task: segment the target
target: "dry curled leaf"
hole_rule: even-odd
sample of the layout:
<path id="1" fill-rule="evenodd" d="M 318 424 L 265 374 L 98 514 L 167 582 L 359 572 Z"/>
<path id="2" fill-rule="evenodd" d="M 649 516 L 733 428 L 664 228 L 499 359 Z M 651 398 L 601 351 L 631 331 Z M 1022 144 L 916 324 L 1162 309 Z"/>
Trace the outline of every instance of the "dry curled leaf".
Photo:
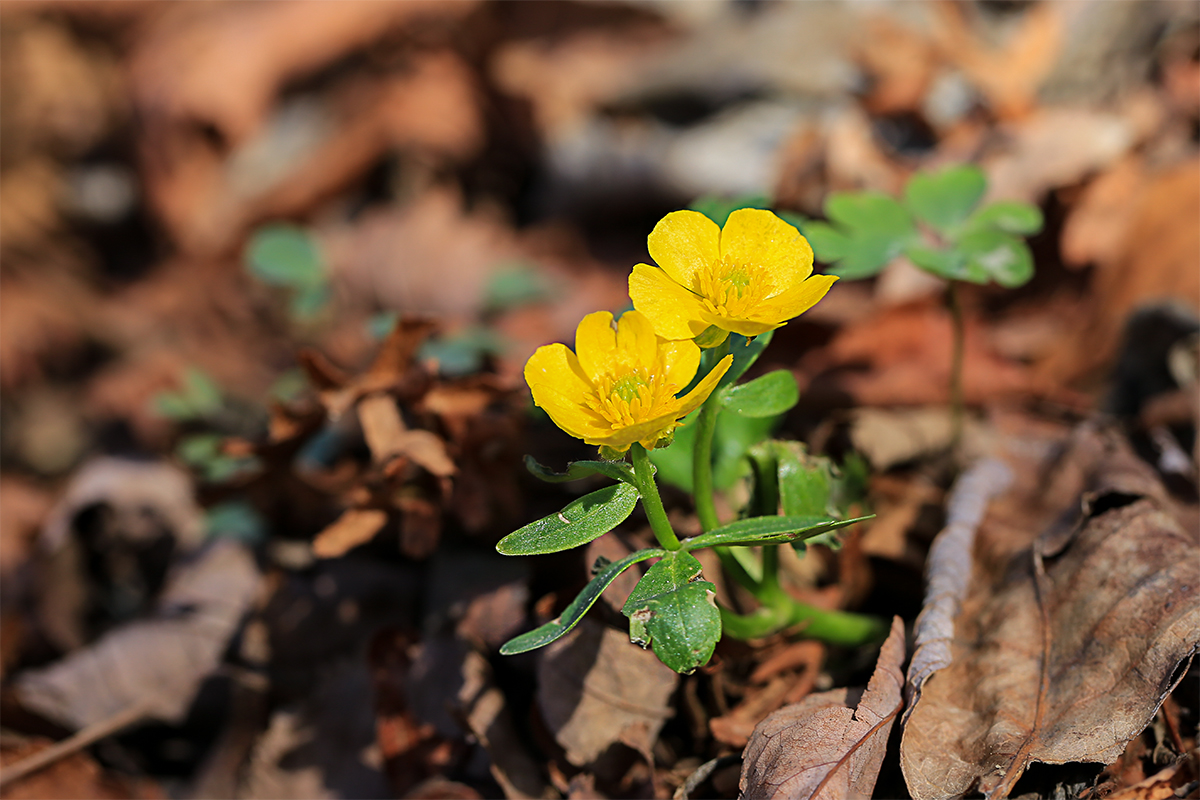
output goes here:
<path id="1" fill-rule="evenodd" d="M 891 726 L 902 705 L 902 665 L 905 654 L 903 621 L 894 616 L 890 633 L 881 650 L 877 665 L 865 690 L 844 688 L 816 694 L 771 715 L 758 726 L 745 750 L 740 789 L 742 798 L 823 798 L 827 800 L 870 797 L 884 756 Z"/>
<path id="2" fill-rule="evenodd" d="M 916 800 L 960 795 L 976 787 L 990 797 L 1005 797 L 1030 763 L 1112 762 L 1147 724 L 1182 676 L 1200 640 L 1200 547 L 1170 514 L 1170 507 L 1154 474 L 1115 435 L 1095 436 L 1097 446 L 1077 448 L 1090 459 L 1083 465 L 1058 464 L 1057 471 L 1080 470 L 1091 477 L 1077 519 L 1049 527 L 1032 545 L 986 569 L 977 564 L 964 609 L 955 622 L 949 664 L 927 679 L 905 725 L 900 758 L 909 790 Z M 1023 506 L 1036 498 L 1019 498 Z"/>

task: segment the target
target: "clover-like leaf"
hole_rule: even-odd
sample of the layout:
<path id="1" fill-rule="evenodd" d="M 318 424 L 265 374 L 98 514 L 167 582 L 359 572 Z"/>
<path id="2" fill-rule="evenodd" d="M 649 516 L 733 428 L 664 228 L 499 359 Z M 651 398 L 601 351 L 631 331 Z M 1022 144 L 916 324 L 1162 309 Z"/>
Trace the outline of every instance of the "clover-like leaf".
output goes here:
<path id="1" fill-rule="evenodd" d="M 746 383 L 728 388 L 723 394 L 721 400 L 726 409 L 742 416 L 761 418 L 768 417 L 783 413 L 795 406 L 799 398 L 799 390 L 794 376 L 789 370 L 781 369 L 766 374 Z"/>
<path id="2" fill-rule="evenodd" d="M 650 568 L 627 599 L 622 611 L 630 620 L 630 639 L 644 647 L 649 644 L 663 663 L 680 673 L 690 673 L 708 661 L 721 634 L 721 617 L 715 602 L 715 585 L 701 579 L 702 568 L 700 562 L 687 552 L 675 551 L 668 554 Z"/>
<path id="3" fill-rule="evenodd" d="M 990 279 L 1007 288 L 1019 287 L 1029 281 L 1033 275 L 1033 261 L 1028 246 L 1022 241 L 1006 233 L 994 230 L 984 230 L 965 235 L 957 242 L 957 249 L 962 253 L 964 260 L 962 279 L 982 283 Z"/>
<path id="4" fill-rule="evenodd" d="M 555 472 L 550 468 L 541 464 L 531 456 L 525 455 L 524 462 L 526 469 L 536 477 L 545 482 L 556 483 L 578 480 L 596 474 L 600 474 L 636 487 L 636 479 L 632 469 L 627 463 L 616 461 L 605 461 L 583 460 L 569 463 L 566 471 L 561 473 Z"/>
<path id="5" fill-rule="evenodd" d="M 916 218 L 943 234 L 947 234 L 955 227 L 968 218 L 986 192 L 987 184 L 986 175 L 977 167 L 972 165 L 960 165 L 947 168 L 935 173 L 918 173 L 909 180 L 904 193 L 905 204 Z"/>
<path id="6" fill-rule="evenodd" d="M 631 515 L 639 495 L 636 488 L 626 483 L 620 483 L 593 492 L 577 499 L 555 514 L 529 524 L 503 538 L 496 546 L 496 550 L 503 555 L 531 555 L 558 552 L 586 544 L 611 530 Z"/>
<path id="7" fill-rule="evenodd" d="M 559 617 L 531 631 L 513 638 L 500 647 L 500 653 L 504 655 L 515 655 L 548 645 L 565 635 L 577 624 L 609 585 L 626 569 L 636 563 L 658 556 L 666 555 L 666 551 L 659 549 L 645 549 L 634 553 L 616 562 L 611 562 L 602 568 L 567 607 Z"/>
<path id="8" fill-rule="evenodd" d="M 682 549 L 690 552 L 703 547 L 722 546 L 776 544 L 811 538 L 821 533 L 872 518 L 874 514 L 845 520 L 806 516 L 770 516 L 756 517 L 740 520 L 682 541 Z"/>
<path id="9" fill-rule="evenodd" d="M 876 274 L 915 238 L 917 232 L 910 213 L 895 199 L 881 193 L 866 192 L 862 193 L 834 193 L 825 203 L 825 213 L 834 224 L 806 223 L 805 233 L 819 260 L 834 264 L 827 272 L 849 279 L 865 278 Z"/>
<path id="10" fill-rule="evenodd" d="M 958 277 L 961 271 L 963 256 L 958 250 L 932 247 L 922 244 L 913 244 L 905 249 L 905 254 L 916 266 L 925 271 L 943 278 L 950 279 Z"/>
<path id="11" fill-rule="evenodd" d="M 1044 222 L 1042 213 L 1036 206 L 1016 201 L 1000 201 L 981 208 L 967 220 L 964 226 L 966 232 L 992 229 L 1014 234 L 1025 235 L 1034 234 L 1041 230 Z"/>

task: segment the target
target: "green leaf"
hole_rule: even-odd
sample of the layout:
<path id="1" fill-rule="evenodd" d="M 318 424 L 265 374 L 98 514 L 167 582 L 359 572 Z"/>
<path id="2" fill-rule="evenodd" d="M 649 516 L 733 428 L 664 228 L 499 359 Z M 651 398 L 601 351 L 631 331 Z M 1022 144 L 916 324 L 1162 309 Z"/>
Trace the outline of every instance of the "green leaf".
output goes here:
<path id="1" fill-rule="evenodd" d="M 316 284 L 299 288 L 292 297 L 289 305 L 291 317 L 296 320 L 313 320 L 322 312 L 328 303 L 331 295 L 329 286 L 323 283 Z"/>
<path id="2" fill-rule="evenodd" d="M 1025 243 L 1011 235 L 998 231 L 980 231 L 965 235 L 958 241 L 957 248 L 964 256 L 964 279 L 982 283 L 990 278 L 1006 288 L 1013 288 L 1023 285 L 1031 279 L 1034 271 L 1032 255 Z"/>
<path id="3" fill-rule="evenodd" d="M 290 225 L 276 224 L 263 227 L 253 235 L 246 248 L 246 260 L 251 274 L 268 284 L 298 288 L 308 288 L 323 283 L 326 277 L 324 261 L 317 245 L 304 229 Z"/>
<path id="4" fill-rule="evenodd" d="M 636 479 L 633 471 L 629 464 L 623 462 L 603 461 L 578 461 L 569 463 L 566 472 L 558 473 L 536 461 L 532 456 L 526 455 L 524 461 L 526 469 L 537 478 L 551 484 L 576 480 L 595 474 L 600 474 L 636 487 Z"/>
<path id="5" fill-rule="evenodd" d="M 496 550 L 503 555 L 531 555 L 557 552 L 573 548 L 587 543 L 612 529 L 629 517 L 635 506 L 639 495 L 637 489 L 628 484 L 620 483 L 596 491 L 575 500 L 558 513 L 529 524 L 503 538 L 496 546 Z"/>
<path id="6" fill-rule="evenodd" d="M 967 220 L 964 226 L 966 232 L 994 229 L 1013 234 L 1027 235 L 1039 232 L 1044 224 L 1043 215 L 1037 207 L 1026 203 L 1015 201 L 1000 201 L 989 205 L 979 210 Z"/>
<path id="7" fill-rule="evenodd" d="M 579 621 L 611 583 L 626 569 L 636 563 L 654 557 L 666 555 L 666 551 L 659 549 L 646 549 L 631 554 L 625 558 L 607 565 L 593 578 L 567 607 L 559 617 L 533 630 L 509 640 L 499 649 L 502 655 L 515 655 L 545 646 L 567 634 Z"/>
<path id="8" fill-rule="evenodd" d="M 780 504 L 783 514 L 787 516 L 837 516 L 836 509 L 831 508 L 831 494 L 833 481 L 828 460 L 809 457 L 800 443 L 779 442 L 776 451 L 778 455 L 777 470 L 780 494 Z"/>
<path id="9" fill-rule="evenodd" d="M 725 408 L 732 412 L 743 416 L 760 418 L 774 416 L 785 412 L 795 406 L 799 398 L 799 390 L 794 376 L 789 370 L 781 369 L 769 373 L 747 383 L 729 387 L 723 394 L 722 401 Z"/>
<path id="10" fill-rule="evenodd" d="M 835 520 L 827 518 L 804 516 L 771 516 L 755 517 L 738 521 L 682 541 L 682 549 L 689 551 L 705 547 L 719 546 L 777 544 L 813 537 L 821 533 L 871 518 L 872 515 L 846 520 Z"/>
<path id="11" fill-rule="evenodd" d="M 548 287 L 543 275 L 527 264 L 519 262 L 509 264 L 495 271 L 488 281 L 484 294 L 486 308 L 492 310 L 503 310 L 531 303 L 542 299 L 548 295 Z"/>
<path id="12" fill-rule="evenodd" d="M 825 263 L 831 263 L 843 258 L 852 250 L 852 243 L 849 236 L 828 223 L 818 222 L 810 222 L 805 226 L 804 234 L 814 252 L 817 259 Z"/>
<path id="13" fill-rule="evenodd" d="M 649 644 L 663 663 L 680 673 L 689 673 L 709 660 L 721 633 L 721 617 L 715 603 L 715 585 L 701 579 L 702 566 L 694 556 L 682 551 L 674 551 L 667 554 L 647 571 L 628 598 L 621 612 L 630 618 L 630 639 L 644 647 Z"/>
<path id="14" fill-rule="evenodd" d="M 730 198 L 714 195 L 706 195 L 695 200 L 690 206 L 690 210 L 697 211 L 708 217 L 720 227 L 724 227 L 730 214 L 734 211 L 746 208 L 764 209 L 769 211 L 770 205 L 767 197 L 760 194 L 751 194 Z"/>
<path id="15" fill-rule="evenodd" d="M 816 231 L 815 253 L 823 261 L 836 263 L 826 272 L 848 279 L 866 278 L 878 273 L 885 265 L 902 252 L 917 234 L 912 218 L 902 205 L 893 198 L 877 192 L 858 193 L 834 193 L 825 202 L 825 214 L 839 226 L 840 239 L 812 223 L 806 227 L 809 232 Z"/>
<path id="16" fill-rule="evenodd" d="M 905 188 L 905 203 L 913 215 L 939 232 L 945 234 L 968 218 L 986 192 L 987 180 L 983 171 L 973 165 L 961 165 L 947 168 L 935 173 L 918 173 L 911 178 Z"/>
<path id="17" fill-rule="evenodd" d="M 905 255 L 918 267 L 926 271 L 943 278 L 950 279 L 957 277 L 962 268 L 962 255 L 958 250 L 934 248 L 925 245 L 915 244 L 905 248 Z"/>
<path id="18" fill-rule="evenodd" d="M 750 448 L 769 437 L 782 419 L 782 415 L 767 417 L 749 417 L 722 411 L 718 417 L 713 446 L 714 459 L 713 468 L 714 487 L 723 491 L 729 489 L 749 469 L 745 457 Z"/>
<path id="19" fill-rule="evenodd" d="M 733 356 L 733 360 L 729 368 L 718 384 L 719 388 L 733 385 L 755 363 L 772 340 L 774 335 L 774 329 L 751 339 L 738 334 L 730 333 L 729 338 L 729 351 Z"/>

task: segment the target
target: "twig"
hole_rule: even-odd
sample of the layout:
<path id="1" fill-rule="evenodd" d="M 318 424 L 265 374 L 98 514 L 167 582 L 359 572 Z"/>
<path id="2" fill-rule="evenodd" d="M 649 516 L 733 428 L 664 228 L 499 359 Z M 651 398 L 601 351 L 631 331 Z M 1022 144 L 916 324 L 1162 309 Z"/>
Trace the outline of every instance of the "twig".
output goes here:
<path id="1" fill-rule="evenodd" d="M 718 769 L 740 762 L 742 758 L 742 754 L 729 754 L 711 760 L 703 764 L 695 770 L 675 792 L 672 800 L 690 800 L 690 794 L 694 791 L 714 772 Z"/>
<path id="2" fill-rule="evenodd" d="M 143 698 L 138 701 L 104 719 L 87 726 L 69 737 L 46 748 L 10 766 L 4 767 L 0 777 L 0 788 L 6 788 L 11 784 L 47 766 L 123 729 L 145 717 L 153 702 L 152 698 Z"/>

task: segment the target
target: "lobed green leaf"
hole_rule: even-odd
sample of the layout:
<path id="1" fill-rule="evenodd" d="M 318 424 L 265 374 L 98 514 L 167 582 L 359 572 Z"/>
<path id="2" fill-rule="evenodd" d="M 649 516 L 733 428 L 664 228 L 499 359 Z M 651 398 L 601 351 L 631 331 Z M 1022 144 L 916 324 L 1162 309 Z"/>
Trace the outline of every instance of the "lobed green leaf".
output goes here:
<path id="1" fill-rule="evenodd" d="M 626 602 L 622 611 L 630 620 L 630 639 L 644 647 L 649 644 L 663 663 L 680 673 L 689 673 L 709 660 L 721 633 L 721 616 L 715 604 L 715 585 L 701 579 L 702 567 L 695 557 L 684 551 L 675 551 L 667 554 L 647 571 Z"/>
<path id="2" fill-rule="evenodd" d="M 559 617 L 533 630 L 509 640 L 499 649 L 502 655 L 515 655 L 548 645 L 567 634 L 593 605 L 607 587 L 626 569 L 634 564 L 654 557 L 666 555 L 667 551 L 659 549 L 647 549 L 633 553 L 619 561 L 608 564 L 593 578 L 567 607 Z"/>
<path id="3" fill-rule="evenodd" d="M 1019 201 L 1000 201 L 989 205 L 979 210 L 967 220 L 964 226 L 966 232 L 992 229 L 1019 235 L 1027 235 L 1039 232 L 1044 224 L 1043 215 L 1037 207 Z"/>
<path id="4" fill-rule="evenodd" d="M 1031 279 L 1034 273 L 1032 255 L 1025 243 L 1009 234 L 994 230 L 987 230 L 965 234 L 956 245 L 964 258 L 964 279 L 982 283 L 990 279 L 1007 288 L 1013 288 L 1023 285 Z"/>
<path id="5" fill-rule="evenodd" d="M 593 492 L 570 503 L 560 512 L 529 524 L 503 538 L 496 546 L 496 550 L 503 555 L 531 555 L 558 552 L 586 544 L 615 527 L 629 517 L 635 507 L 639 494 L 636 488 L 626 483 L 619 483 Z"/>
<path id="6" fill-rule="evenodd" d="M 906 185 L 904 193 L 905 204 L 916 218 L 943 234 L 947 234 L 969 217 L 982 198 L 987 188 L 987 180 L 983 171 L 973 165 L 960 165 L 947 168 L 935 173 L 919 173 L 913 176 Z"/>

